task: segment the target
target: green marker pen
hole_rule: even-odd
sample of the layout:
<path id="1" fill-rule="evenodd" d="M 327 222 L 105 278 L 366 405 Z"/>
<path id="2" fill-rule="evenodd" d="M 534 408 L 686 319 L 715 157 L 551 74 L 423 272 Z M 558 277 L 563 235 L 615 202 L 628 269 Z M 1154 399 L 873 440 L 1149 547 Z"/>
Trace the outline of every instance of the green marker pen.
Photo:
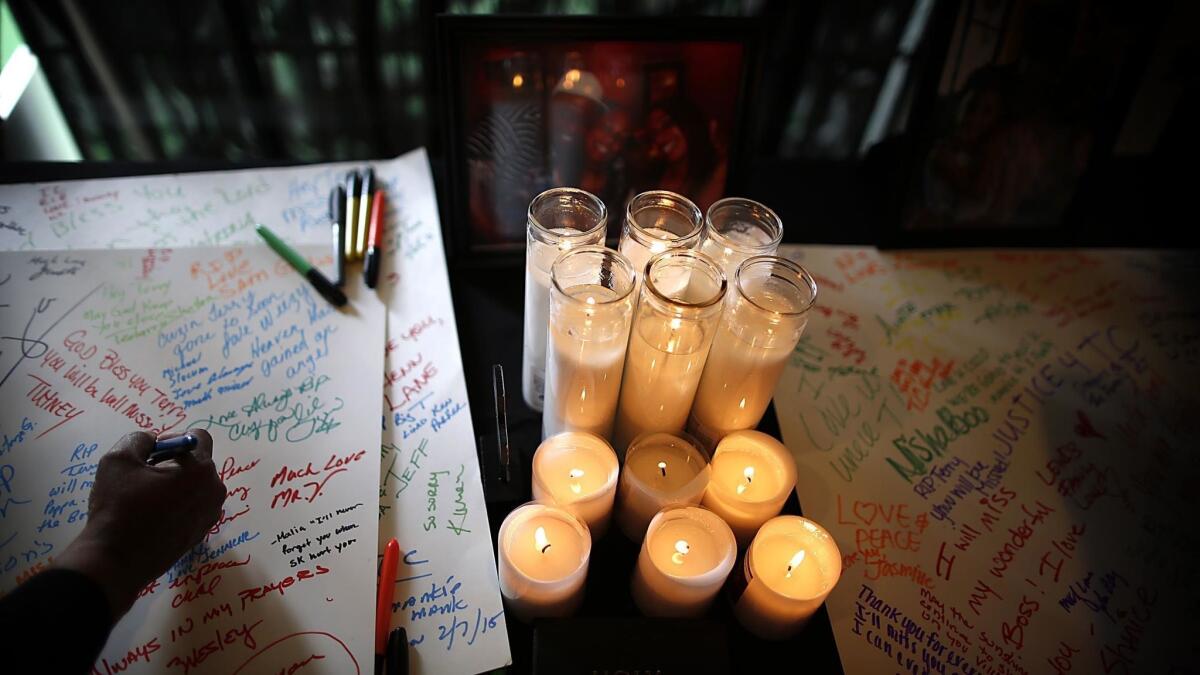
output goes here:
<path id="1" fill-rule="evenodd" d="M 264 225 L 256 224 L 256 231 L 262 237 L 269 247 L 277 253 L 297 271 L 306 277 L 313 287 L 327 300 L 334 305 L 340 307 L 347 303 L 347 299 L 343 292 L 339 289 L 315 267 L 310 264 L 306 259 L 284 242 L 268 228 Z"/>

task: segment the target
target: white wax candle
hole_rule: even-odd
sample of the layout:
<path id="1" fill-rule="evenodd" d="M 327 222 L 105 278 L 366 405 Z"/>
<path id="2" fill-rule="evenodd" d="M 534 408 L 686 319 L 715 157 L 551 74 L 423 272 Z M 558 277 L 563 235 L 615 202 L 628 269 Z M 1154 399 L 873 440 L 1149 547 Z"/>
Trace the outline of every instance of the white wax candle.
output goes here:
<path id="1" fill-rule="evenodd" d="M 773 395 L 775 387 L 795 344 L 762 347 L 742 340 L 734 334 L 728 325 L 722 324 L 718 329 L 694 400 L 689 429 L 709 445 L 714 444 L 730 432 L 741 429 L 753 428 L 761 419 Z"/>
<path id="2" fill-rule="evenodd" d="M 557 505 L 587 524 L 593 537 L 600 538 L 606 532 L 613 506 L 619 469 L 616 455 L 609 444 L 600 437 L 584 432 L 565 432 L 548 438 L 537 448 L 532 460 L 532 493 L 536 501 Z"/>
<path id="3" fill-rule="evenodd" d="M 570 286 L 552 294 L 552 315 L 549 333 L 543 423 L 543 435 L 547 437 L 565 431 L 584 431 L 610 439 L 618 400 L 632 311 L 632 273 L 626 262 L 624 284 L 620 291 L 592 283 Z M 575 254 L 592 252 L 587 247 L 562 256 L 560 263 Z"/>
<path id="4" fill-rule="evenodd" d="M 651 519 L 664 508 L 700 504 L 709 480 L 710 470 L 707 456 L 695 442 L 679 434 L 653 432 L 638 437 L 629 447 L 619 481 L 617 505 L 617 521 L 623 533 L 633 541 L 641 541 Z"/>
<path id="5" fill-rule="evenodd" d="M 667 230 L 659 228 L 649 228 L 642 230 L 650 240 L 648 245 L 639 242 L 628 236 L 623 236 L 617 249 L 630 261 L 640 280 L 644 273 L 646 264 L 652 256 L 674 247 L 678 236 Z"/>
<path id="6" fill-rule="evenodd" d="M 711 341 L 712 333 L 695 324 L 666 321 L 641 321 L 632 332 L 626 360 L 624 378 L 614 436 L 614 447 L 626 448 L 633 438 L 646 431 L 681 431 L 685 427 Z"/>
<path id="7" fill-rule="evenodd" d="M 607 217 L 605 206 L 598 198 L 584 191 L 571 188 L 553 188 L 538 195 L 530 204 L 527 223 L 527 233 L 522 374 L 522 392 L 525 402 L 534 410 L 543 410 L 543 401 L 551 266 L 562 253 L 581 246 L 601 243 L 605 236 Z"/>
<path id="8" fill-rule="evenodd" d="M 582 601 L 591 547 L 590 533 L 576 518 L 564 510 L 549 505 L 530 503 L 514 509 L 502 523 L 497 540 L 499 583 L 508 611 L 524 622 L 539 617 L 560 617 L 572 614 Z"/>
<path id="9" fill-rule="evenodd" d="M 525 302 L 523 352 L 522 393 L 525 401 L 533 410 L 542 410 L 544 393 L 546 341 L 549 306 L 549 267 L 557 253 L 557 248 L 540 245 L 535 249 L 531 246 L 528 255 L 525 277 Z"/>
<path id="10" fill-rule="evenodd" d="M 789 260 L 771 257 L 755 257 L 743 264 L 735 278 L 730 295 L 733 299 L 728 305 L 717 330 L 695 397 L 687 428 L 710 448 L 731 431 L 756 427 L 769 404 L 782 371 L 807 323 L 807 312 L 815 301 L 816 287 L 808 273 Z"/>
<path id="11" fill-rule="evenodd" d="M 706 610 L 726 579 L 736 559 L 736 545 L 730 528 L 717 515 L 698 507 L 682 507 L 661 511 L 650 522 L 639 556 L 631 584 L 632 597 L 639 608 L 647 616 L 682 617 L 698 616 Z"/>
<path id="12" fill-rule="evenodd" d="M 746 553 L 744 568 L 748 585 L 735 606 L 735 614 L 741 624 L 753 633 L 765 639 L 784 639 L 793 635 L 804 626 L 825 600 L 840 578 L 842 561 L 840 550 L 830 534 L 816 523 L 798 516 L 778 516 L 764 524 Z"/>
<path id="13" fill-rule="evenodd" d="M 722 273 L 712 260 L 695 251 L 668 251 L 651 259 L 643 285 L 629 344 L 613 445 L 621 452 L 635 436 L 648 431 L 678 432 L 683 430 L 701 377 L 721 312 L 726 283 Z"/>
<path id="14" fill-rule="evenodd" d="M 721 265 L 730 280 L 740 264 L 752 256 L 773 255 L 782 239 L 783 230 L 781 221 L 771 209 L 753 200 L 734 197 L 719 200 L 710 206 L 706 214 L 700 250 Z"/>
<path id="15" fill-rule="evenodd" d="M 673 249 L 694 249 L 699 243 L 702 227 L 702 216 L 697 206 L 684 196 L 668 191 L 654 190 L 641 193 L 633 197 L 627 205 L 618 249 L 631 263 L 640 283 L 645 272 L 647 262 L 656 254 Z"/>
<path id="16" fill-rule="evenodd" d="M 780 442 L 766 434 L 751 430 L 744 430 L 728 434 L 715 449 L 711 465 L 711 477 L 702 502 L 704 506 L 720 516 L 729 524 L 741 546 L 747 545 L 762 524 L 779 513 L 796 484 L 796 467 L 790 452 Z"/>

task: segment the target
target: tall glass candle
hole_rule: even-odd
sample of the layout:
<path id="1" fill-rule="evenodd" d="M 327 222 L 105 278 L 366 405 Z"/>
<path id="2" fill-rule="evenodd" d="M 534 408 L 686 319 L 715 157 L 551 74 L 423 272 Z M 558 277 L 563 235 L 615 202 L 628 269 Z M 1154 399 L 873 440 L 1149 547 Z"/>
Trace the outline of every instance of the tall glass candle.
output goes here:
<path id="1" fill-rule="evenodd" d="M 830 534 L 818 524 L 798 516 L 778 516 L 764 524 L 750 546 L 744 560 L 747 587 L 735 604 L 735 616 L 746 629 L 764 639 L 785 639 L 800 631 L 825 600 L 840 578 L 842 563 L 840 550 Z"/>
<path id="2" fill-rule="evenodd" d="M 782 238 L 783 230 L 781 221 L 774 211 L 761 203 L 749 199 L 732 197 L 715 201 L 706 212 L 702 239 L 700 250 L 718 262 L 724 270 L 727 277 L 732 278 L 740 263 L 753 256 L 774 255 Z"/>
<path id="3" fill-rule="evenodd" d="M 779 514 L 796 483 L 796 469 L 794 459 L 784 445 L 767 434 L 751 430 L 743 430 L 727 435 L 716 448 L 711 463 L 711 477 L 702 502 L 704 506 L 720 516 L 730 525 L 740 545 L 747 545 L 764 522 Z"/>
<path id="4" fill-rule="evenodd" d="M 591 539 L 587 528 L 569 513 L 557 507 L 533 502 L 514 509 L 503 521 L 497 537 L 498 573 L 501 592 L 509 612 L 524 621 L 542 617 L 562 617 L 574 613 L 582 602 L 591 548 Z"/>
<path id="5" fill-rule="evenodd" d="M 522 391 L 525 402 L 535 410 L 543 410 L 543 400 L 551 266 L 561 253 L 580 246 L 598 244 L 604 242 L 607 220 L 606 206 L 599 198 L 585 191 L 572 188 L 554 188 L 537 195 L 529 205 L 527 220 L 527 235 L 522 380 Z"/>
<path id="6" fill-rule="evenodd" d="M 629 259 L 639 277 L 643 274 L 647 263 L 652 256 L 668 250 L 683 249 L 694 249 L 699 245 L 703 221 L 699 208 L 690 200 L 674 192 L 655 190 L 638 194 L 628 203 L 618 250 Z"/>
<path id="7" fill-rule="evenodd" d="M 617 522 L 623 533 L 633 541 L 641 541 L 651 519 L 664 508 L 699 505 L 709 481 L 710 470 L 708 457 L 699 444 L 682 432 L 675 434 L 651 432 L 638 437 L 629 445 L 620 475 L 616 511 Z"/>
<path id="8" fill-rule="evenodd" d="M 606 531 L 613 507 L 618 475 L 618 460 L 610 445 L 600 437 L 586 432 L 564 432 L 548 438 L 539 445 L 532 458 L 532 493 L 535 500 L 556 505 L 571 513 L 587 525 L 593 537 L 600 538 Z"/>
<path id="9" fill-rule="evenodd" d="M 645 615 L 663 617 L 693 617 L 704 613 L 725 581 L 734 564 L 737 551 L 733 535 L 727 524 L 714 514 L 699 507 L 681 507 L 661 511 L 651 521 L 641 548 L 631 584 L 631 593 L 636 605 Z"/>
<path id="10" fill-rule="evenodd" d="M 817 287 L 811 275 L 799 265 L 789 260 L 773 256 L 752 257 L 743 262 L 735 274 L 725 312 L 722 317 L 697 392 L 689 420 L 689 431 L 710 447 L 731 431 L 756 427 L 769 403 L 786 362 L 806 327 L 809 311 L 816 299 Z"/>
<path id="11" fill-rule="evenodd" d="M 719 267 L 705 255 L 691 250 L 674 250 L 655 255 L 646 265 L 626 359 L 613 445 L 622 451 L 635 436 L 648 431 L 681 431 L 685 426 L 722 310 L 727 281 Z"/>
<path id="12" fill-rule="evenodd" d="M 633 308 L 634 271 L 628 261 L 617 252 L 598 246 L 584 246 L 564 253 L 552 266 L 543 435 L 547 437 L 565 431 L 587 431 L 609 440 L 615 416 Z"/>

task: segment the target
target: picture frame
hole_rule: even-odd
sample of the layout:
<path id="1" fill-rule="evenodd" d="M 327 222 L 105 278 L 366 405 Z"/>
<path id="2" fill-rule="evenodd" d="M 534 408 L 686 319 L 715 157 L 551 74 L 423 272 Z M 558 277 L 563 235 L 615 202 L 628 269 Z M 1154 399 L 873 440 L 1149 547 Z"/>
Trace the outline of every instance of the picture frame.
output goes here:
<path id="1" fill-rule="evenodd" d="M 1081 205 L 1094 198 L 1094 180 L 1112 160 L 1112 148 L 1125 117 L 1152 44 L 1153 21 L 1126 22 L 1117 14 L 1088 15 L 1085 3 L 1073 0 L 1027 3 L 1017 0 L 992 3 L 941 4 L 934 12 L 921 60 L 925 66 L 903 131 L 887 140 L 878 155 L 894 163 L 876 242 L 887 248 L 1078 245 Z"/>
<path id="2" fill-rule="evenodd" d="M 453 265 L 519 261 L 524 254 L 527 205 L 540 191 L 557 186 L 581 187 L 598 195 L 609 209 L 608 239 L 618 237 L 627 200 L 645 189 L 671 189 L 693 199 L 701 209 L 739 187 L 745 168 L 749 112 L 760 66 L 761 24 L 757 19 L 693 17 L 653 18 L 628 17 L 446 16 L 437 16 L 439 118 L 443 121 L 441 210 L 447 253 Z"/>

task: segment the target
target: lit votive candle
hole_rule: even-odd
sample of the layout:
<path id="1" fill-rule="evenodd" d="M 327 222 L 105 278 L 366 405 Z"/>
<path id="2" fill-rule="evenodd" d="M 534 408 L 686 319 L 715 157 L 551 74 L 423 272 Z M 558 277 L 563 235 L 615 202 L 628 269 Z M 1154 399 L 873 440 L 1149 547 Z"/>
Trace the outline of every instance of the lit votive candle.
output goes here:
<path id="1" fill-rule="evenodd" d="M 760 256 L 745 260 L 739 267 L 730 284 L 729 297 L 714 338 L 689 417 L 688 430 L 711 449 L 725 434 L 736 430 L 754 428 L 762 418 L 789 357 L 807 325 L 808 313 L 816 300 L 817 286 L 808 272 L 792 261 L 774 256 Z"/>
<path id="2" fill-rule="evenodd" d="M 839 548 L 829 533 L 816 523 L 798 516 L 778 516 L 764 524 L 748 550 L 743 564 L 748 586 L 735 604 L 735 615 L 746 629 L 764 639 L 785 639 L 800 631 L 825 600 L 840 578 L 842 561 Z"/>
<path id="3" fill-rule="evenodd" d="M 639 277 L 644 273 L 646 264 L 652 256 L 665 251 L 675 249 L 694 249 L 699 245 L 702 228 L 702 215 L 695 204 L 681 195 L 669 191 L 655 190 L 638 194 L 628 203 L 618 248 L 618 250 L 629 259 Z"/>
<path id="4" fill-rule="evenodd" d="M 618 475 L 618 460 L 610 445 L 600 437 L 584 432 L 565 432 L 547 438 L 536 450 L 532 460 L 532 494 L 536 501 L 557 505 L 587 524 L 592 536 L 599 539 L 606 532 L 613 507 Z"/>
<path id="5" fill-rule="evenodd" d="M 615 417 L 633 310 L 634 271 L 628 261 L 617 252 L 598 246 L 585 246 L 563 253 L 552 266 L 549 325 L 543 421 L 543 437 L 565 431 L 585 431 L 609 439 Z"/>
<path id="6" fill-rule="evenodd" d="M 707 256 L 691 250 L 666 251 L 652 257 L 643 270 L 644 277 L 627 352 L 613 445 L 621 452 L 635 436 L 648 431 L 681 431 L 685 426 L 722 310 L 722 303 L 726 290 L 726 280 L 719 267 Z"/>
<path id="7" fill-rule="evenodd" d="M 716 448 L 711 464 L 711 477 L 702 502 L 704 506 L 723 518 L 729 525 L 741 546 L 748 545 L 762 524 L 779 513 L 796 483 L 796 468 L 792 456 L 784 445 L 767 434 L 751 430 L 743 430 L 727 435 Z"/>
<path id="8" fill-rule="evenodd" d="M 627 450 L 619 481 L 616 519 L 623 533 L 633 541 L 641 541 L 651 520 L 663 508 L 698 505 L 701 501 L 709 480 L 710 472 L 708 457 L 699 444 L 685 434 L 679 433 L 650 432 L 637 437 Z"/>
<path id="9" fill-rule="evenodd" d="M 514 509 L 503 521 L 497 539 L 499 584 L 509 612 L 524 622 L 541 617 L 557 617 L 568 616 L 577 610 L 582 601 L 591 548 L 591 539 L 587 528 L 568 512 L 551 505 L 529 503 Z"/>
<path id="10" fill-rule="evenodd" d="M 661 511 L 650 522 L 641 549 L 631 584 L 632 597 L 641 611 L 648 616 L 673 617 L 693 617 L 704 612 L 725 581 L 736 560 L 736 546 L 733 535 L 728 526 L 720 517 L 700 507 L 680 507 Z"/>

